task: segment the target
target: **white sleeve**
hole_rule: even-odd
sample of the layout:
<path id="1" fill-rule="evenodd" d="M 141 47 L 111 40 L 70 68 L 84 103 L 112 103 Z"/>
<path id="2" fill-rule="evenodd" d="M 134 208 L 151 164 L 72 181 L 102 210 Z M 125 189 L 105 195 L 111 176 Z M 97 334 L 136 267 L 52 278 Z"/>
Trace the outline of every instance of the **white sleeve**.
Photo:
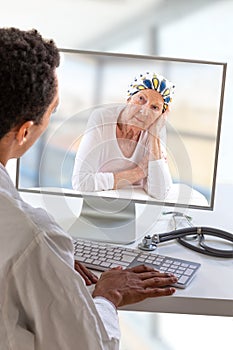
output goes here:
<path id="1" fill-rule="evenodd" d="M 103 129 L 105 126 L 101 121 L 99 114 L 101 112 L 97 110 L 93 112 L 89 119 L 88 125 L 80 143 L 76 156 L 75 161 L 73 172 L 72 181 L 72 186 L 74 190 L 89 192 L 96 191 L 109 190 L 113 189 L 114 183 L 114 176 L 112 172 L 102 172 L 99 170 L 102 164 L 103 150 L 105 146 L 105 141 L 103 137 Z"/>
<path id="2" fill-rule="evenodd" d="M 117 314 L 112 305 L 106 300 L 97 300 L 94 302 L 80 275 L 61 259 L 55 250 L 54 252 L 42 231 L 35 238 L 28 251 L 15 266 L 14 273 L 14 278 L 11 279 L 9 289 L 13 294 L 17 296 L 16 304 L 21 305 L 21 310 L 20 321 L 18 325 L 18 329 L 30 331 L 34 336 L 35 350 L 45 350 L 43 349 L 55 350 L 60 349 L 65 350 L 76 349 L 78 348 L 88 350 L 98 349 L 115 350 L 119 349 L 119 340 L 120 334 Z M 8 295 L 9 300 L 12 296 Z"/>
<path id="3" fill-rule="evenodd" d="M 117 311 L 114 305 L 109 301 L 105 298 L 101 297 L 95 297 L 94 300 L 95 305 L 105 326 L 107 327 L 109 336 L 115 339 L 117 334 L 120 340 L 119 324 L 117 316 L 116 318 Z"/>
<path id="4" fill-rule="evenodd" d="M 162 159 L 151 161 L 149 161 L 148 166 L 148 175 L 147 179 L 146 188 L 147 193 L 156 199 L 160 200 L 164 200 L 166 197 L 172 184 L 172 181 L 170 173 L 167 162 L 163 157 Z"/>

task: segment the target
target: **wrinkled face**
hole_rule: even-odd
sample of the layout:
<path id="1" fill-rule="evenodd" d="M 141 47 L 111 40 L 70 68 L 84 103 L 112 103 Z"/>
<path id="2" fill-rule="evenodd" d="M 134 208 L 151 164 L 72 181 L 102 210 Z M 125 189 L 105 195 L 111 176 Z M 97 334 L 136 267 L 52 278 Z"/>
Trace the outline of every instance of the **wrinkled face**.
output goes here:
<path id="1" fill-rule="evenodd" d="M 150 89 L 146 89 L 141 91 L 140 91 L 129 98 L 127 106 L 125 110 L 126 114 L 128 120 L 124 121 L 140 129 L 146 130 L 161 116 L 163 109 L 164 101 L 160 93 L 154 90 Z"/>

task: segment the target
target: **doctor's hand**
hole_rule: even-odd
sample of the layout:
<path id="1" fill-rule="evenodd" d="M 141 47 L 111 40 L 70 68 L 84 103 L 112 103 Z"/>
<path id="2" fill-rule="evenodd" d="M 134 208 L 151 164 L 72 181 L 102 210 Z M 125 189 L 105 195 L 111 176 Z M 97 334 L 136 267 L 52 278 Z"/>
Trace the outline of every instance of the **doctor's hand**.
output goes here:
<path id="1" fill-rule="evenodd" d="M 74 262 L 74 267 L 77 272 L 82 276 L 87 286 L 90 285 L 97 283 L 98 279 L 98 277 L 82 264 L 76 260 Z"/>
<path id="2" fill-rule="evenodd" d="M 177 282 L 177 278 L 173 275 L 168 273 L 162 273 L 144 265 L 140 265 L 129 269 L 114 268 L 103 273 L 96 285 L 92 296 L 95 297 L 100 296 L 104 297 L 113 303 L 117 307 L 139 302 L 147 298 L 166 296 L 172 295 L 175 291 L 175 288 L 169 286 Z"/>

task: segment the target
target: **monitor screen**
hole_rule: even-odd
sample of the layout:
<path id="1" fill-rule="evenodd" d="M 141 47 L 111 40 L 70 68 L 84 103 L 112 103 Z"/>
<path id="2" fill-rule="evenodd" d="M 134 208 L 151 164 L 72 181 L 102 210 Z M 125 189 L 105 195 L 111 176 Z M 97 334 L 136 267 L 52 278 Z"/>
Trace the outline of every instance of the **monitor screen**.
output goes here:
<path id="1" fill-rule="evenodd" d="M 17 172 L 17 188 L 21 191 L 52 193 L 58 195 L 86 198 L 109 198 L 110 202 L 120 199 L 135 203 L 147 203 L 157 205 L 213 209 L 216 179 L 226 68 L 226 63 L 163 57 L 143 56 L 61 49 L 61 63 L 58 72 L 60 101 L 58 109 L 52 116 L 47 130 L 28 152 L 18 161 Z M 154 122 L 150 122 L 138 133 L 131 143 L 124 142 L 123 129 L 124 122 L 118 123 L 120 119 L 131 113 L 129 105 L 133 106 L 132 99 L 141 94 L 141 88 L 135 93 L 136 76 L 156 83 L 156 75 L 158 84 L 162 84 L 160 76 L 167 78 L 175 87 L 171 102 L 166 99 L 166 85 L 163 91 L 163 102 L 169 102 L 166 116 L 154 130 L 153 140 L 159 140 L 160 157 L 153 158 L 147 150 L 149 130 Z M 114 188 L 115 174 L 124 174 L 124 170 L 136 178 L 121 181 Z M 153 167 L 157 167 L 157 171 L 149 180 L 149 173 Z M 137 172 L 139 168 L 146 173 L 140 178 Z M 159 166 L 161 154 L 166 163 Z M 166 183 L 167 172 L 170 177 L 170 185 Z M 128 132 L 135 129 L 129 124 Z M 167 190 L 160 193 L 160 187 Z M 147 114 L 148 121 L 152 114 Z M 136 175 L 132 170 L 137 168 Z M 134 157 L 136 150 L 138 154 Z"/>

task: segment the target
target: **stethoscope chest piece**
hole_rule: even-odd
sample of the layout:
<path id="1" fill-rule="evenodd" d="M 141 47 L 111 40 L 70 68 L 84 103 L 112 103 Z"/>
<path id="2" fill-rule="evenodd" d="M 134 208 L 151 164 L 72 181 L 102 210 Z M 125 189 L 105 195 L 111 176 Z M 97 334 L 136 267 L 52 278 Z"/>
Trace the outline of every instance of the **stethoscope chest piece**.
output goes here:
<path id="1" fill-rule="evenodd" d="M 139 249 L 146 251 L 152 251 L 156 249 L 157 247 L 157 245 L 154 241 L 153 243 L 153 238 L 149 235 L 148 235 L 144 237 L 142 241 L 138 246 Z"/>

